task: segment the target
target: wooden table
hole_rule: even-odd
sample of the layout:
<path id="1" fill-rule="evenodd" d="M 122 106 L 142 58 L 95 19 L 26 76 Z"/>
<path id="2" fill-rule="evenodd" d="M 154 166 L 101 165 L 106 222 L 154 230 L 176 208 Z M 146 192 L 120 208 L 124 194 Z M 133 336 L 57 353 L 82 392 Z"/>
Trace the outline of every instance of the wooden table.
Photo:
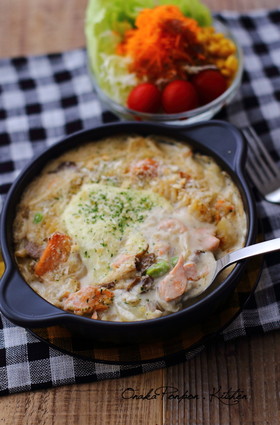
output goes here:
<path id="1" fill-rule="evenodd" d="M 203 352 L 190 361 L 165 369 L 123 379 L 88 384 L 74 385 L 2 397 L 0 401 L 0 424 L 13 425 L 38 424 L 57 425 L 178 425 L 278 425 L 280 421 L 279 385 L 280 379 L 280 332 L 274 332 L 266 335 L 239 339 L 229 343 L 213 343 Z M 83 23 L 86 0 L 0 0 L 0 57 L 10 57 L 43 53 L 58 52 L 84 45 Z M 158 398 L 154 400 L 134 400 L 121 398 L 123 391 L 128 387 L 133 388 L 140 394 L 146 395 L 151 388 L 155 389 L 166 385 L 178 388 L 180 395 L 188 391 L 199 396 L 199 400 L 170 400 Z M 279 0 L 209 0 L 205 2 L 214 10 L 229 9 L 243 11 L 255 8 L 272 8 L 279 5 Z M 226 405 L 210 394 L 221 385 L 221 391 L 238 390 L 246 397 L 233 405 Z"/>

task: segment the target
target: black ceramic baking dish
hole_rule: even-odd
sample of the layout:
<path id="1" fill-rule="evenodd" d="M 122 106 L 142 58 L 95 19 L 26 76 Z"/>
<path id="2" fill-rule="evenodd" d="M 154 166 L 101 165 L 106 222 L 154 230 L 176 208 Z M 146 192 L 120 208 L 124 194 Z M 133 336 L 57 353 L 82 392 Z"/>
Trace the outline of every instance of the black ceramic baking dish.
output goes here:
<path id="1" fill-rule="evenodd" d="M 109 322 L 91 319 L 66 312 L 52 305 L 36 294 L 24 280 L 17 267 L 13 252 L 13 224 L 16 207 L 25 188 L 49 160 L 59 156 L 67 150 L 83 143 L 118 134 L 138 134 L 145 135 L 154 134 L 171 137 L 180 140 L 184 140 L 193 147 L 194 151 L 198 151 L 211 156 L 228 172 L 237 185 L 241 193 L 247 217 L 248 227 L 246 246 L 255 242 L 257 227 L 254 201 L 244 173 L 244 166 L 246 158 L 246 146 L 240 132 L 230 124 L 220 121 L 211 121 L 204 123 L 190 125 L 186 128 L 176 127 L 170 127 L 149 123 L 137 123 L 123 122 L 110 124 L 76 133 L 49 148 L 37 157 L 23 170 L 10 189 L 2 212 L 1 223 L 1 243 L 6 270 L 0 284 L 0 308 L 3 314 L 14 323 L 27 328 L 46 327 L 52 325 L 59 325 L 67 327 L 82 335 L 92 339 L 118 343 L 140 341 L 149 337 L 165 336 L 199 321 L 215 309 L 233 290 L 245 268 L 245 263 L 238 264 L 225 280 L 221 284 L 212 286 L 183 310 L 164 317 L 144 321 L 130 322 Z"/>

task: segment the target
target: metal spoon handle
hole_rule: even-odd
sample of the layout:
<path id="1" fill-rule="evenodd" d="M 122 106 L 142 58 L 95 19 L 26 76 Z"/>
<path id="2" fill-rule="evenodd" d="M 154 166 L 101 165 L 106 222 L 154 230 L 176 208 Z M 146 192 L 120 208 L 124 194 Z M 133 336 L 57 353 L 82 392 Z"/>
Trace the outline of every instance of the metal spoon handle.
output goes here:
<path id="1" fill-rule="evenodd" d="M 259 243 L 245 247 L 227 254 L 223 257 L 218 260 L 216 265 L 216 269 L 215 276 L 223 269 L 231 264 L 232 264 L 244 259 L 274 251 L 280 250 L 280 238 L 276 238 L 271 240 Z"/>

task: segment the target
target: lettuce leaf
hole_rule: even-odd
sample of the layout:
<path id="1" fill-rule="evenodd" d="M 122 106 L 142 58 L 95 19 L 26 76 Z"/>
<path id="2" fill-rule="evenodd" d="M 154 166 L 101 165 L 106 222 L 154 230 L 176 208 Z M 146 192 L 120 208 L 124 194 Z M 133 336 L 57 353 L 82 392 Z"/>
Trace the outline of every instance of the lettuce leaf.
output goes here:
<path id="1" fill-rule="evenodd" d="M 89 0 L 86 12 L 85 31 L 90 70 L 99 86 L 110 97 L 118 103 L 122 103 L 133 86 L 135 86 L 136 77 L 132 74 L 128 76 L 127 69 L 127 58 L 115 55 L 115 49 L 125 31 L 133 26 L 136 18 L 140 11 L 144 8 L 151 8 L 158 5 L 171 4 L 179 7 L 183 14 L 196 19 L 201 26 L 209 26 L 212 22 L 212 18 L 209 9 L 198 0 Z M 105 67 L 104 59 L 107 62 Z"/>

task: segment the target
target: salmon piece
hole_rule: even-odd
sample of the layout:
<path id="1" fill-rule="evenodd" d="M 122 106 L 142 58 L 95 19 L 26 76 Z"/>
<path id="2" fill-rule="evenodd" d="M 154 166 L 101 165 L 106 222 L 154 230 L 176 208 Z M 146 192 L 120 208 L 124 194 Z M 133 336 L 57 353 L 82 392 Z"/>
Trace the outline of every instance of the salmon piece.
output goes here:
<path id="1" fill-rule="evenodd" d="M 116 280 L 123 277 L 128 275 L 136 270 L 136 264 L 135 255 L 127 254 L 121 254 L 116 257 L 115 261 L 111 264 L 111 267 L 115 270 L 113 270 L 112 274 L 109 275 L 110 280 Z"/>
<path id="2" fill-rule="evenodd" d="M 48 272 L 56 269 L 61 263 L 66 262 L 70 254 L 71 248 L 71 238 L 67 235 L 56 232 L 49 239 L 47 245 L 34 269 L 35 273 L 39 276 L 41 276 Z"/>
<path id="3" fill-rule="evenodd" d="M 135 268 L 135 255 L 129 254 L 119 254 L 111 264 L 111 266 L 115 269 L 123 268 L 127 268 L 127 267 L 132 269 Z"/>
<path id="4" fill-rule="evenodd" d="M 113 292 L 107 289 L 102 288 L 89 285 L 84 287 L 78 291 L 70 294 L 67 299 L 63 303 L 63 307 L 65 310 L 72 311 L 76 314 L 81 315 L 88 314 L 92 314 L 94 319 L 98 317 L 95 313 L 104 311 L 108 309 L 112 302 L 114 296 Z"/>
<path id="5" fill-rule="evenodd" d="M 159 224 L 158 228 L 163 230 L 167 230 L 173 233 L 183 233 L 187 231 L 187 227 L 178 219 L 174 218 L 170 218 L 163 221 Z"/>
<path id="6" fill-rule="evenodd" d="M 171 301 L 176 299 L 183 295 L 187 289 L 187 287 L 191 285 L 188 280 L 187 274 L 184 267 L 184 259 L 181 255 L 179 259 L 175 266 L 162 281 L 160 281 L 158 289 L 159 291 L 159 296 L 166 301 Z"/>
<path id="7" fill-rule="evenodd" d="M 141 178 L 149 178 L 156 177 L 158 174 L 158 162 L 152 158 L 148 158 L 141 160 L 133 164 L 130 169 L 130 172 L 134 175 Z"/>
<path id="8" fill-rule="evenodd" d="M 141 267 L 141 257 L 145 256 L 146 251 L 145 250 L 137 254 L 119 254 L 111 264 L 112 272 L 105 278 L 110 280 L 108 281 L 117 281 L 124 278 L 130 276 L 128 275 L 135 274 Z"/>
<path id="9" fill-rule="evenodd" d="M 185 271 L 185 274 L 188 280 L 195 281 L 199 280 L 200 278 L 200 276 L 198 274 L 197 265 L 194 263 L 188 263 L 183 266 L 183 267 Z"/>
<path id="10" fill-rule="evenodd" d="M 171 248 L 171 245 L 169 243 L 162 241 L 160 241 L 160 242 L 154 245 L 153 249 L 156 255 L 160 257 L 168 254 Z"/>
<path id="11" fill-rule="evenodd" d="M 195 250 L 208 251 L 214 251 L 218 249 L 220 242 L 220 240 L 212 234 L 211 230 L 207 228 L 197 228 L 190 232 L 190 242 L 191 248 Z"/>
<path id="12" fill-rule="evenodd" d="M 148 246 L 147 247 L 147 248 L 143 250 L 136 254 L 119 254 L 111 264 L 111 267 L 117 270 L 121 270 L 125 272 L 127 272 L 132 271 L 136 269 L 141 268 L 141 263 L 144 267 L 145 262 L 149 263 L 147 267 L 155 261 L 154 254 L 147 254 Z"/>

